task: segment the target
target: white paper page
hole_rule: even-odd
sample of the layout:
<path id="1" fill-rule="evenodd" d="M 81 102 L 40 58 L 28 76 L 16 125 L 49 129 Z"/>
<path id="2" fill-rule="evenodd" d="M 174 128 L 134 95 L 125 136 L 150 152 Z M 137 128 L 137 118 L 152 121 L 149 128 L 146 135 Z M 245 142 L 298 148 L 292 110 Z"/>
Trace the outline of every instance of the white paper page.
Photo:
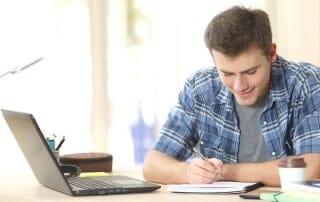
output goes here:
<path id="1" fill-rule="evenodd" d="M 181 192 L 185 193 L 189 192 L 198 193 L 238 193 L 242 192 L 246 190 L 246 187 L 254 185 L 255 183 L 232 182 L 230 181 L 222 181 L 220 182 L 215 182 L 211 184 L 171 184 L 167 185 L 167 190 L 171 192 Z"/>

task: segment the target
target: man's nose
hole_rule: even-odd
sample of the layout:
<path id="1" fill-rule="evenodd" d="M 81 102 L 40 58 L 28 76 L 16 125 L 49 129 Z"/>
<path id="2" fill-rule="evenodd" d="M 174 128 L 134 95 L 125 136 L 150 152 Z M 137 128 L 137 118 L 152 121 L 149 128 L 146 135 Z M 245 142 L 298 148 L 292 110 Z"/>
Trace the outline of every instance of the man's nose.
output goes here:
<path id="1" fill-rule="evenodd" d="M 248 87 L 248 83 L 246 77 L 242 75 L 238 75 L 240 76 L 236 76 L 234 84 L 234 90 L 237 92 L 241 92 L 245 91 Z"/>

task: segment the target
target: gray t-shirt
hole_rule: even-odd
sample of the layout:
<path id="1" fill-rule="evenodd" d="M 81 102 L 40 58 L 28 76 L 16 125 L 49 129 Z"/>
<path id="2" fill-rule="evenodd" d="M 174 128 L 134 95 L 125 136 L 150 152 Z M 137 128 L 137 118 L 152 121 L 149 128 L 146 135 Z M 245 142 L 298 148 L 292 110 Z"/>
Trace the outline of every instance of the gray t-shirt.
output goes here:
<path id="1" fill-rule="evenodd" d="M 241 106 L 236 101 L 236 111 L 238 116 L 240 131 L 240 138 L 238 158 L 238 162 L 259 162 L 269 160 L 269 156 L 268 156 L 265 143 L 260 127 L 260 117 L 263 111 L 266 104 L 266 97 L 259 102 L 252 106 Z"/>

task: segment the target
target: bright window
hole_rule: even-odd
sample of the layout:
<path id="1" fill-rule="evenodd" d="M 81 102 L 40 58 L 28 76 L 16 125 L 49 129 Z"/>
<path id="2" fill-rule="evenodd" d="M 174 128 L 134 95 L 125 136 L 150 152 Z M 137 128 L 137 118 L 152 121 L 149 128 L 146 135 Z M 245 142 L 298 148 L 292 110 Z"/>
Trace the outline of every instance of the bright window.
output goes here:
<path id="1" fill-rule="evenodd" d="M 109 101 L 108 114 L 110 118 L 108 135 L 108 150 L 114 157 L 114 166 L 141 164 L 146 150 L 150 148 L 170 108 L 176 101 L 178 92 L 182 86 L 186 77 L 190 75 L 196 69 L 213 65 L 209 54 L 204 45 L 203 34 L 205 27 L 211 18 L 218 12 L 238 2 L 242 4 L 256 6 L 262 1 L 256 0 L 247 1 L 193 0 L 186 1 L 174 0 L 108 0 L 106 8 L 107 52 L 107 82 Z M 2 56 L 0 62 L 0 75 L 11 69 L 25 64 L 39 57 L 43 57 L 43 61 L 15 75 L 8 75 L 0 79 L 0 107 L 4 108 L 30 112 L 34 114 L 43 130 L 48 135 L 56 134 L 60 138 L 66 135 L 66 141 L 60 152 L 64 153 L 92 151 L 91 133 L 92 129 L 92 76 L 90 36 L 90 18 L 88 4 L 92 1 L 82 0 L 11 0 L 0 2 L 0 24 L 1 28 L 0 45 L 0 52 Z M 20 152 L 7 127 L 1 116 L 0 121 L 0 141 L 3 145 L 0 151 L 5 152 L 9 149 Z M 9 155 L 7 160 L 12 159 Z"/>

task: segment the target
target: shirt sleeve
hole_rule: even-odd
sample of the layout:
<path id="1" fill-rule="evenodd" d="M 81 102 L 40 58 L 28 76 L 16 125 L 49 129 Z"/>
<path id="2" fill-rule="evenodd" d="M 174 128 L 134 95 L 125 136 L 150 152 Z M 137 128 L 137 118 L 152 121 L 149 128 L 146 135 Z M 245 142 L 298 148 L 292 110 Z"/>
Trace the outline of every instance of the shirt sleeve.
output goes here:
<path id="1" fill-rule="evenodd" d="M 294 154 L 299 155 L 305 153 L 320 153 L 320 76 L 319 78 L 320 72 L 316 67 L 306 79 L 304 83 L 300 89 L 302 97 L 306 98 L 301 100 L 302 106 L 297 117 L 299 121 L 294 129 L 293 138 L 293 144 Z"/>
<path id="2" fill-rule="evenodd" d="M 159 136 L 155 142 L 154 149 L 171 156 L 180 160 L 185 160 L 189 158 L 192 154 L 192 147 L 196 144 L 196 140 L 194 137 L 196 130 L 194 112 L 195 97 L 193 88 L 191 84 L 190 78 L 185 84 L 183 90 L 179 93 L 179 97 L 178 102 L 171 110 L 166 121 L 162 127 Z"/>
<path id="3" fill-rule="evenodd" d="M 301 120 L 297 125 L 294 131 L 293 143 L 294 153 L 294 154 L 299 155 L 305 153 L 320 153 L 320 96 L 312 96 L 312 97 L 308 99 L 306 103 L 304 103 L 304 107 Z"/>

